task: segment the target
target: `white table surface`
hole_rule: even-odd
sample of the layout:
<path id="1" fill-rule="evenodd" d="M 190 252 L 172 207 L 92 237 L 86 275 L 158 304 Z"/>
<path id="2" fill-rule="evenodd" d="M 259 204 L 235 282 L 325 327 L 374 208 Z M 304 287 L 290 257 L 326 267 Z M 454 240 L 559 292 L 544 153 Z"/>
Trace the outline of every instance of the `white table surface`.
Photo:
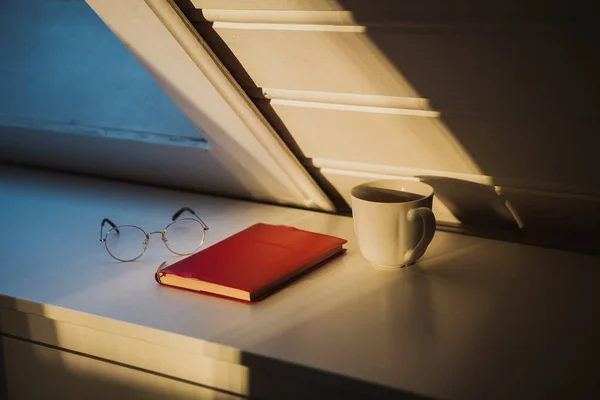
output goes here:
<path id="1" fill-rule="evenodd" d="M 1 264 L 0 305 L 31 312 L 37 303 L 48 318 L 62 319 L 138 336 L 148 332 L 171 334 L 174 346 L 187 347 L 186 338 L 201 340 L 206 354 L 226 360 L 237 351 L 353 378 L 402 391 L 442 398 L 526 398 L 568 395 L 573 398 L 598 392 L 597 364 L 600 359 L 600 257 L 439 232 L 419 264 L 394 271 L 375 268 L 362 258 L 355 243 L 351 218 L 315 212 L 101 180 L 9 167 L 0 167 Z M 152 278 L 158 264 L 172 256 L 154 236 L 147 253 L 136 263 L 118 263 L 111 259 L 98 239 L 101 219 L 107 217 L 119 224 L 137 224 L 148 230 L 162 230 L 175 210 L 182 206 L 193 207 L 209 226 L 206 246 L 216 242 L 256 222 L 284 224 L 348 239 L 347 253 L 257 304 L 248 304 L 160 286 Z"/>

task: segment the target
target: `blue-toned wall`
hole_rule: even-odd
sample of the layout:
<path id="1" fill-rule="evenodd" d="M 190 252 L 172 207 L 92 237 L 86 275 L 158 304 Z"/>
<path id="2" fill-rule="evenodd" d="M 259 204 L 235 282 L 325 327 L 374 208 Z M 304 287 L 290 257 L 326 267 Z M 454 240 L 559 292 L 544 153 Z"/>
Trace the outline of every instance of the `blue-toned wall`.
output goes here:
<path id="1" fill-rule="evenodd" d="M 199 132 L 176 107 L 135 59 L 83 0 L 64 1 L 52 0 L 0 0 L 0 125 L 2 120 L 21 119 L 42 122 L 118 129 L 192 137 L 198 138 Z"/>

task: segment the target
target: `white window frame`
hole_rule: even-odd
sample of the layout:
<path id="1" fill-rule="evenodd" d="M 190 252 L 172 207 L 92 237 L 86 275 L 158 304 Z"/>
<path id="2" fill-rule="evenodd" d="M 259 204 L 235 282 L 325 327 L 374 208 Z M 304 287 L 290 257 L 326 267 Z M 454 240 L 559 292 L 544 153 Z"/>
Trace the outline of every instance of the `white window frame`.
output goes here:
<path id="1" fill-rule="evenodd" d="M 336 211 L 333 204 L 261 114 L 189 22 L 175 3 L 170 0 L 85 0 L 89 5 L 146 69 L 170 98 L 200 131 L 211 146 L 210 151 L 239 182 L 243 182 L 248 192 L 258 199 L 327 211 Z"/>

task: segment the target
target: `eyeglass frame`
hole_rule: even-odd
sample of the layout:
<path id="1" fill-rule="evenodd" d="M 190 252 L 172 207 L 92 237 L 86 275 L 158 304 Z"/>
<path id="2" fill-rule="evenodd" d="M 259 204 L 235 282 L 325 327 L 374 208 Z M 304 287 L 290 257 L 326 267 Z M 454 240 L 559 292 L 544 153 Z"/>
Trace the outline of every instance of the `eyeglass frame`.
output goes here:
<path id="1" fill-rule="evenodd" d="M 140 258 L 146 252 L 151 234 L 161 234 L 162 241 L 170 252 L 177 255 L 188 255 L 193 253 L 201 247 L 205 239 L 205 233 L 210 227 L 197 215 L 195 211 L 188 207 L 183 207 L 176 212 L 175 212 L 171 218 L 172 222 L 167 225 L 162 231 L 147 232 L 137 225 L 117 225 L 108 218 L 104 218 L 101 223 L 100 236 L 100 242 L 104 243 L 106 249 L 110 256 L 116 260 L 122 262 L 132 262 Z M 128 260 L 121 259 L 112 254 L 108 247 L 107 240 L 109 234 L 114 231 L 119 232 L 119 227 L 133 227 L 138 229 L 144 234 L 146 238 L 143 243 L 143 251 L 135 258 Z M 167 240 L 166 235 L 168 228 L 177 222 L 183 221 L 185 220 L 191 220 L 199 223 L 203 229 L 203 235 L 201 241 L 194 251 L 187 253 L 179 253 L 171 249 L 166 243 Z M 189 212 L 196 218 L 188 218 L 176 219 L 184 212 Z M 112 228 L 104 234 L 103 232 L 105 224 L 109 224 Z"/>

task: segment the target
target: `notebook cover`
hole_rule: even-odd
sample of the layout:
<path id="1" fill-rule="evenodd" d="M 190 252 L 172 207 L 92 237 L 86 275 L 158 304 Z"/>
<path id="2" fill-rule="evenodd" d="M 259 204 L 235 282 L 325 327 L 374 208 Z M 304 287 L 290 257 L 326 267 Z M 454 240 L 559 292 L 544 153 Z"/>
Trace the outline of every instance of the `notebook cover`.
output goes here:
<path id="1" fill-rule="evenodd" d="M 258 223 L 227 238 L 201 251 L 160 270 L 161 274 L 176 276 L 203 281 L 245 291 L 252 295 L 271 284 L 285 278 L 304 266 L 343 245 L 347 240 L 327 235 L 307 231 L 287 226 Z"/>

